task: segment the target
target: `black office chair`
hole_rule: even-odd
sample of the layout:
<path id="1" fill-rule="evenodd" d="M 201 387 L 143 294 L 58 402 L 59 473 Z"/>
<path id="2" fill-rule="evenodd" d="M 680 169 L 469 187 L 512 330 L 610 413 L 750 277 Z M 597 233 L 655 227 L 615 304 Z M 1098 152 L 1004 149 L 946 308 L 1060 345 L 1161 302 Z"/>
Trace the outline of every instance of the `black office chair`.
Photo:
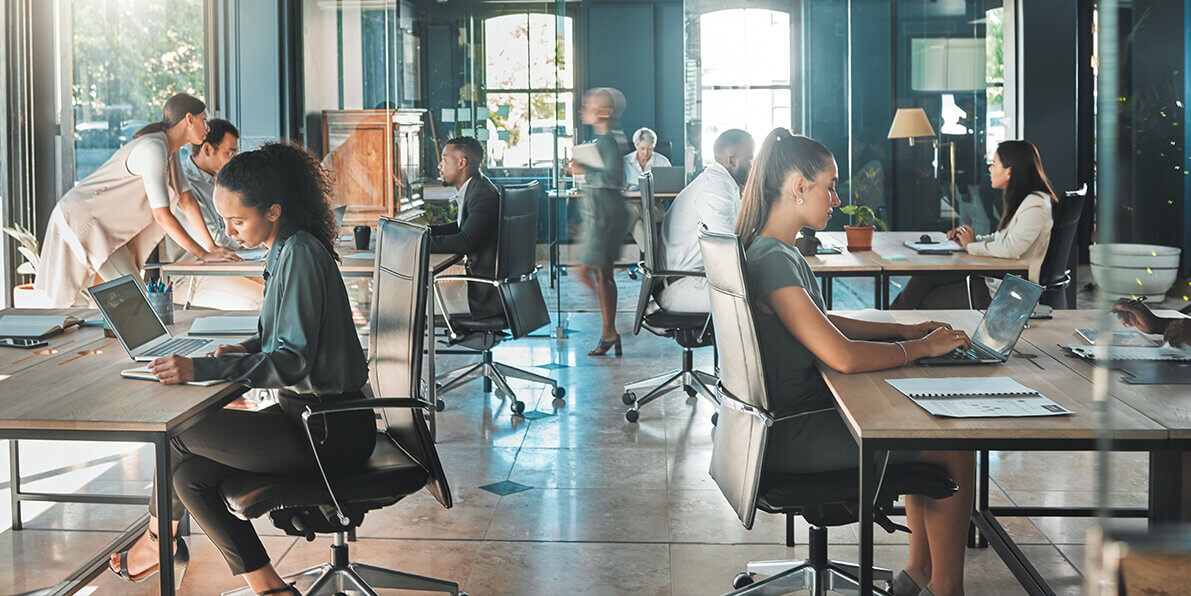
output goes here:
<path id="1" fill-rule="evenodd" d="M 514 415 L 523 414 L 525 403 L 519 401 L 507 382 L 509 377 L 550 385 L 553 398 L 560 401 L 567 393 L 554 379 L 493 361 L 492 349 L 511 335 L 511 339 L 518 339 L 548 324 L 549 315 L 540 286 L 536 278 L 536 244 L 539 189 L 537 181 L 525 185 L 502 188 L 495 278 L 451 275 L 435 277 L 435 295 L 451 345 L 457 345 L 482 352 L 481 362 L 448 371 L 438 376 L 440 396 L 479 376 L 484 378 L 484 392 L 490 392 L 493 384 L 511 401 L 510 408 Z M 453 280 L 492 285 L 498 289 L 505 314 L 476 319 L 468 314 L 449 314 L 437 289 L 438 284 Z"/>
<path id="2" fill-rule="evenodd" d="M 1048 248 L 1040 269 L 1039 283 L 1045 289 L 1039 303 L 1058 309 L 1068 309 L 1069 305 L 1066 294 L 1066 288 L 1072 283 L 1071 271 L 1068 267 L 1070 256 L 1078 232 L 1079 222 L 1088 193 L 1088 187 L 1085 183 L 1080 190 L 1066 191 L 1058 203 L 1052 207 L 1053 221 Z M 971 293 L 971 285 L 969 276 L 968 292 L 969 296 L 969 308 L 975 308 Z"/>
<path id="3" fill-rule="evenodd" d="M 673 161 L 672 152 L 672 143 L 669 141 L 662 141 L 658 140 L 654 148 L 655 152 L 659 153 L 671 161 Z"/>
<path id="4" fill-rule="evenodd" d="M 747 570 L 733 579 L 734 594 L 782 594 L 795 590 L 809 590 L 813 596 L 823 595 L 827 590 L 854 591 L 858 588 L 858 566 L 827 559 L 827 527 L 857 522 L 858 476 L 856 469 L 810 474 L 767 474 L 762 467 L 769 429 L 782 418 L 773 417 L 745 275 L 744 253 L 736 236 L 703 232 L 700 241 L 710 291 L 711 309 L 716 328 L 716 342 L 722 360 L 717 391 L 720 401 L 720 414 L 713 441 L 710 474 L 746 528 L 751 529 L 757 510 L 787 516 L 787 545 L 793 546 L 793 516 L 800 515 L 811 525 L 808 560 L 749 562 Z M 957 487 L 942 469 L 927 464 L 898 464 L 885 466 L 875 505 L 877 523 L 890 532 L 902 528 L 890 520 L 887 516 L 899 494 L 915 494 L 942 499 L 957 492 Z M 888 570 L 874 569 L 874 578 L 890 580 L 893 574 Z M 757 582 L 755 575 L 768 575 L 767 579 Z M 807 458 L 814 454 L 790 454 Z"/>
<path id="5" fill-rule="evenodd" d="M 377 397 L 310 407 L 302 419 L 305 424 L 310 415 L 364 409 L 380 411 L 385 429 L 378 431 L 374 452 L 362 469 L 341 475 L 318 464 L 321 476 L 278 476 L 242 473 L 231 476 L 220 485 L 229 509 L 244 520 L 268 514 L 274 526 L 289 534 L 312 541 L 319 532 L 335 534 L 329 563 L 299 573 L 289 579 L 314 578 L 306 596 L 340 593 L 349 590 L 375 595 L 373 588 L 415 590 L 461 594 L 457 583 L 351 562 L 346 537 L 363 522 L 366 512 L 393 504 L 425 487 L 446 509 L 452 506 L 450 490 L 424 416 L 430 405 L 420 399 L 419 388 L 423 352 L 429 248 L 428 228 L 388 218 L 379 219 L 374 278 L 376 294 L 385 298 L 373 301 L 370 335 L 370 388 Z"/>
<path id="6" fill-rule="evenodd" d="M 642 278 L 633 331 L 636 336 L 643 328 L 656 335 L 673 338 L 683 349 L 681 369 L 671 371 L 646 379 L 625 384 L 622 402 L 630 407 L 625 416 L 630 423 L 639 420 L 640 407 L 680 387 L 691 397 L 701 396 L 715 405 L 717 396 L 710 388 L 715 385 L 716 376 L 693 369 L 693 348 L 711 345 L 713 340 L 710 325 L 710 316 L 706 313 L 682 313 L 664 311 L 654 300 L 667 281 L 690 277 L 703 277 L 703 273 L 692 271 L 671 271 L 665 269 L 665 260 L 660 235 L 661 216 L 654 201 L 651 172 L 646 172 L 639 179 L 642 204 L 642 220 L 644 232 L 644 260 L 639 266 Z M 647 390 L 644 395 L 638 396 L 638 391 Z M 651 302 L 658 308 L 651 311 Z"/>

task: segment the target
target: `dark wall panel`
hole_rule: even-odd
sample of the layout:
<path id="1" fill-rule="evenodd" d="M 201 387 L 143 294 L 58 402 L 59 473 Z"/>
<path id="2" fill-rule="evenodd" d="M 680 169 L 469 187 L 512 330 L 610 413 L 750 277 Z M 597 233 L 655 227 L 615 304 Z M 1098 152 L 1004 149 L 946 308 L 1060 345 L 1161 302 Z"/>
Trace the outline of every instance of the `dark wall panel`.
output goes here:
<path id="1" fill-rule="evenodd" d="M 656 96 L 655 61 L 655 7 L 649 3 L 628 4 L 600 4 L 587 7 L 584 27 L 586 46 L 579 59 L 584 69 L 585 88 L 604 87 L 615 87 L 625 94 L 627 106 L 619 124 L 628 136 L 637 128 L 643 126 L 656 127 L 655 100 Z"/>

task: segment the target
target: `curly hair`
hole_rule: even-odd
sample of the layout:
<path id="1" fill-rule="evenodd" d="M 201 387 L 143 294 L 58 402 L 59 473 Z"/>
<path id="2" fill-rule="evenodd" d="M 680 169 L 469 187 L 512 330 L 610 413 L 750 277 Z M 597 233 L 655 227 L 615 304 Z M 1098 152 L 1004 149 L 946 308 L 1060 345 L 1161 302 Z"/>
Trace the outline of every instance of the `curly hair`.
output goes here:
<path id="1" fill-rule="evenodd" d="M 279 205 L 284 219 L 318 239 L 336 260 L 341 260 L 335 250 L 338 227 L 328 200 L 331 195 L 331 177 L 312 153 L 299 145 L 289 142 L 276 142 L 266 144 L 256 150 L 241 153 L 233 157 L 217 174 L 216 185 L 239 194 L 244 204 L 264 213 L 274 204 Z"/>

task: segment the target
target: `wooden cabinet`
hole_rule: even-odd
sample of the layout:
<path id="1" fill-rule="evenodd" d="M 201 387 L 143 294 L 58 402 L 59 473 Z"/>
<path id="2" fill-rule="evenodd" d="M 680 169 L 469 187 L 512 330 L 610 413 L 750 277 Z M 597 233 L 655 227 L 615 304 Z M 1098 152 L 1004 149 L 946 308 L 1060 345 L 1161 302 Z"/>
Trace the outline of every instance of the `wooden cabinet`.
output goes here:
<path id="1" fill-rule="evenodd" d="M 322 112 L 324 157 L 322 163 L 334 173 L 334 200 L 337 205 L 347 205 L 343 225 L 374 224 L 379 216 L 391 216 L 421 204 L 420 188 L 414 183 L 423 177 L 421 153 L 424 109 L 375 109 L 371 110 L 326 110 Z"/>

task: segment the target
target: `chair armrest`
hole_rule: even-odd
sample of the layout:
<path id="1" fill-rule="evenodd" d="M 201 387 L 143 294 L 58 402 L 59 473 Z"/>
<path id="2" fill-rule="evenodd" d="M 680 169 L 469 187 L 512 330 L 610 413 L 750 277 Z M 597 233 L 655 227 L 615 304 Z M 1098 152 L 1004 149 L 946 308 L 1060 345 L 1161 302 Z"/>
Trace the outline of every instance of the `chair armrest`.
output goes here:
<path id="1" fill-rule="evenodd" d="M 681 278 L 691 277 L 696 278 L 702 278 L 706 277 L 705 272 L 671 270 L 659 270 L 648 273 L 654 277 Z"/>
<path id="2" fill-rule="evenodd" d="M 350 400 L 332 403 L 307 406 L 308 415 L 324 414 L 366 409 L 389 408 L 427 408 L 429 404 L 421 400 L 409 398 L 369 398 L 365 399 Z M 307 417 L 307 412 L 302 415 Z"/>
<path id="3" fill-rule="evenodd" d="M 500 282 L 493 279 L 462 275 L 446 275 L 442 276 L 435 276 L 434 283 L 436 286 L 442 281 L 461 281 L 481 283 L 494 286 L 498 286 Z"/>

